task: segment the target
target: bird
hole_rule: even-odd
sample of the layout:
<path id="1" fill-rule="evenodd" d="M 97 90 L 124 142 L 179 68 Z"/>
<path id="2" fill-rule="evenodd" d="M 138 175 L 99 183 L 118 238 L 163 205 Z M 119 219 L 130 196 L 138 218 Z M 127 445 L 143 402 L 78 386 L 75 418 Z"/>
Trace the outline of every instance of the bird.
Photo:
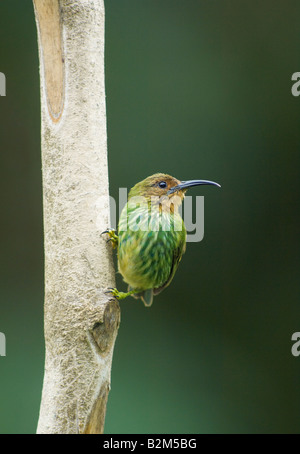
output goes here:
<path id="1" fill-rule="evenodd" d="M 127 203 L 121 213 L 118 226 L 118 233 L 113 229 L 108 229 L 101 233 L 106 234 L 113 247 L 117 249 L 118 263 L 118 270 L 128 287 L 128 292 L 120 292 L 115 288 L 110 288 L 106 291 L 118 300 L 122 300 L 129 296 L 142 300 L 145 306 L 152 306 L 153 297 L 163 291 L 172 281 L 182 257 L 186 249 L 186 230 L 184 222 L 179 212 L 179 208 L 188 189 L 195 186 L 204 185 L 212 185 L 221 187 L 217 182 L 206 180 L 193 180 L 181 181 L 165 173 L 156 173 L 135 184 L 130 190 Z"/>

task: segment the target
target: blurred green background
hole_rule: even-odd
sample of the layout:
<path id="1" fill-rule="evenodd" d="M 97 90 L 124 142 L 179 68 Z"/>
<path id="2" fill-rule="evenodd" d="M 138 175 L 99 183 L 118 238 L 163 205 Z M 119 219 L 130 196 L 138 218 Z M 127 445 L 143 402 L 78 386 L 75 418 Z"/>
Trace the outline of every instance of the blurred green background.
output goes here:
<path id="1" fill-rule="evenodd" d="M 292 74 L 300 69 L 300 4 L 298 0 L 265 0 L 246 2 L 238 0 L 106 0 L 106 74 L 110 192 L 117 199 L 119 187 L 127 187 L 157 171 L 167 172 L 181 179 L 212 179 L 222 184 L 222 189 L 207 187 L 194 189 L 190 194 L 205 196 L 205 237 L 201 243 L 190 243 L 172 285 L 155 299 L 151 309 L 145 309 L 140 302 L 130 299 L 122 303 L 122 320 L 115 348 L 112 375 L 112 385 L 107 408 L 106 433 L 297 433 L 300 429 L 300 359 L 291 355 L 291 335 L 300 329 L 299 237 L 300 99 L 291 96 Z M 36 430 L 42 386 L 44 359 L 43 321 L 43 245 L 38 54 L 33 10 L 31 0 L 2 0 L 0 6 L 0 70 L 7 78 L 7 97 L 0 97 L 1 273 L 0 331 L 6 334 L 8 356 L 0 358 L 0 433 L 32 433 Z M 126 288 L 119 279 L 118 287 Z"/>

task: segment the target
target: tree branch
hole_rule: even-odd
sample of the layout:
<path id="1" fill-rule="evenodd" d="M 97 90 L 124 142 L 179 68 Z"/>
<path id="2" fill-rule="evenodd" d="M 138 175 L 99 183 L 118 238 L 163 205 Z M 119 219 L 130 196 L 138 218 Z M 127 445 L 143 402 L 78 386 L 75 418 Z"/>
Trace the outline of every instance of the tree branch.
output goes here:
<path id="1" fill-rule="evenodd" d="M 105 94 L 104 75 L 104 0 L 33 0 L 38 33 L 41 91 L 41 121 L 45 262 L 45 318 L 44 322 L 46 350 L 44 383 L 37 433 L 103 433 L 107 397 L 110 386 L 110 377 L 113 349 L 120 319 L 119 304 L 114 300 L 109 300 L 104 293 L 106 288 L 115 286 L 113 263 L 110 249 L 100 235 L 109 225 L 109 206 Z"/>

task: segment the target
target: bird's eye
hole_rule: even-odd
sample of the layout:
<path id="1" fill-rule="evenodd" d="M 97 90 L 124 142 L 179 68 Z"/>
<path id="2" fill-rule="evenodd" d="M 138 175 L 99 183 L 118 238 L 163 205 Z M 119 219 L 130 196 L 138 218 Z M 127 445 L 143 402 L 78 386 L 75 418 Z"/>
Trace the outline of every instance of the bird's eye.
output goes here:
<path id="1" fill-rule="evenodd" d="M 158 186 L 161 188 L 166 188 L 167 187 L 167 183 L 164 181 L 160 181 L 162 182 L 159 182 Z"/>

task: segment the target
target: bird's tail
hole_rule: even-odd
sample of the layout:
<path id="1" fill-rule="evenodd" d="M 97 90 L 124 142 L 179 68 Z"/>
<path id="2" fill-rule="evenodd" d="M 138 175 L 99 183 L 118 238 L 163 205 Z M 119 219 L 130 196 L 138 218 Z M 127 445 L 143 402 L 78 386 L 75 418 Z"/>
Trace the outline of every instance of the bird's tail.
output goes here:
<path id="1" fill-rule="evenodd" d="M 137 293 L 133 294 L 132 296 L 137 299 L 141 299 L 146 307 L 150 307 L 152 305 L 153 301 L 153 289 L 147 289 L 147 290 Z M 133 290 L 132 289 L 129 285 L 128 290 L 129 291 Z"/>

